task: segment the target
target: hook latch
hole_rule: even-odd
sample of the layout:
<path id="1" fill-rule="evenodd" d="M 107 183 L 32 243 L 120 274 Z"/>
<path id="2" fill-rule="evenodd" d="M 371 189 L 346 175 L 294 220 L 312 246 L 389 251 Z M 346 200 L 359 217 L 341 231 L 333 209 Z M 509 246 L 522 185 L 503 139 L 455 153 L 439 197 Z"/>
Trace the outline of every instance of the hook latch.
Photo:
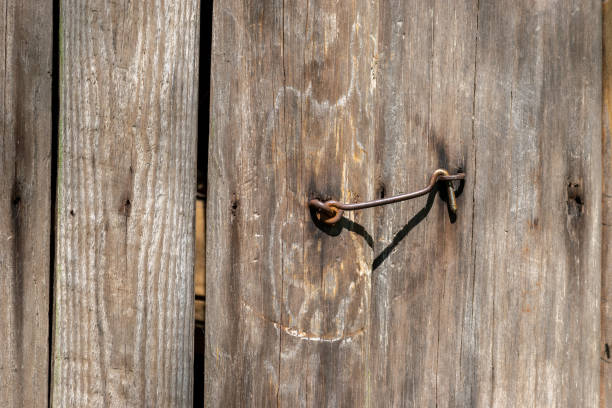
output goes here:
<path id="1" fill-rule="evenodd" d="M 316 198 L 311 198 L 308 203 L 310 207 L 316 209 L 318 213 L 325 216 L 320 219 L 327 224 L 334 224 L 340 220 L 344 211 L 351 211 L 380 206 L 412 199 L 428 194 L 433 188 L 437 182 L 444 181 L 446 184 L 448 199 L 448 206 L 451 213 L 456 214 L 457 206 L 455 192 L 452 181 L 465 179 L 465 173 L 459 173 L 451 175 L 444 169 L 436 169 L 433 173 L 427 186 L 420 190 L 391 197 L 358 203 L 344 203 L 333 200 L 329 200 L 324 202 Z"/>

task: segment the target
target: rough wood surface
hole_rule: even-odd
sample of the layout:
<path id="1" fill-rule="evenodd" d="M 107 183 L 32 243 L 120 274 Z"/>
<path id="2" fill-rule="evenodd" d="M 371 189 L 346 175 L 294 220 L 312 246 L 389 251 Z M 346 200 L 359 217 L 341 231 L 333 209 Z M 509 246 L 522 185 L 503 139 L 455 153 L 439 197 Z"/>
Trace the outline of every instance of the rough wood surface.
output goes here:
<path id="1" fill-rule="evenodd" d="M 47 407 L 48 389 L 48 321 L 50 261 L 51 134 L 52 54 L 52 2 L 20 1 L 4 0 L 0 6 L 0 37 L 4 43 L 0 47 L 0 85 L 2 126 L 0 130 L 0 341 L 2 348 L 0 355 L 0 407 Z"/>
<path id="2" fill-rule="evenodd" d="M 600 284 L 601 278 L 601 1 L 592 0 L 579 2 L 518 1 L 511 4 L 480 0 L 477 43 L 473 170 L 471 181 L 475 181 L 472 249 L 473 279 L 464 327 L 463 351 L 470 361 L 470 402 L 480 406 L 597 406 L 599 391 Z"/>
<path id="3" fill-rule="evenodd" d="M 602 238 L 601 309 L 601 341 L 600 345 L 601 365 L 600 392 L 601 399 L 600 404 L 601 408 L 607 407 L 612 408 L 612 4 L 607 0 L 603 4 L 603 99 L 602 120 L 603 124 L 602 141 L 603 161 Z"/>
<path id="4" fill-rule="evenodd" d="M 52 401 L 56 407 L 77 406 L 188 406 L 192 405 L 194 225 L 199 9 L 199 0 L 170 1 L 62 1 L 60 34 L 61 98 L 57 214 L 58 218 L 53 342 Z"/>
<path id="5" fill-rule="evenodd" d="M 223 0 L 215 2 L 213 31 L 207 235 L 206 406 L 543 406 L 597 406 L 600 380 L 601 142 L 601 2 L 594 0 L 576 3 L 536 1 L 497 2 L 484 0 L 345 2 L 312 0 L 300 5 L 289 2 Z M 310 195 L 354 202 L 422 188 L 435 167 L 466 170 L 467 179 L 458 198 L 459 216 L 451 221 L 440 192 L 411 202 L 349 214 L 336 228 L 316 227 L 305 204 Z"/>

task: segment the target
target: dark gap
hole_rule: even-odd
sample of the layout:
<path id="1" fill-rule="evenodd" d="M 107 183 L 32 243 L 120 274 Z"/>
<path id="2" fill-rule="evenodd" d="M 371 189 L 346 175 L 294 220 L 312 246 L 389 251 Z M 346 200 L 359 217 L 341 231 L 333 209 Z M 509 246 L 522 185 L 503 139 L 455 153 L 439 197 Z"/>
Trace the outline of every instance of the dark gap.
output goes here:
<path id="1" fill-rule="evenodd" d="M 59 40 L 60 18 L 60 0 L 53 0 L 52 33 L 52 78 L 51 127 L 50 198 L 50 228 L 49 295 L 48 320 L 48 385 L 48 405 L 51 406 L 52 390 L 52 372 L 53 350 L 54 314 L 54 285 L 56 238 L 56 232 L 57 186 L 59 135 L 60 96 L 59 92 L 60 74 L 60 44 Z"/>
<path id="2" fill-rule="evenodd" d="M 204 209 L 206 206 L 207 179 L 208 159 L 209 131 L 210 99 L 211 52 L 213 13 L 213 1 L 201 1 L 200 30 L 199 69 L 198 126 L 197 169 L 197 189 L 196 198 L 203 201 Z M 194 368 L 193 407 L 204 407 L 205 327 L 205 321 L 196 318 L 194 336 Z M 200 302 L 205 305 L 205 294 L 194 294 L 199 307 Z"/>
<path id="3" fill-rule="evenodd" d="M 608 343 L 605 343 L 605 354 L 607 359 L 610 359 L 611 357 L 610 347 Z"/>

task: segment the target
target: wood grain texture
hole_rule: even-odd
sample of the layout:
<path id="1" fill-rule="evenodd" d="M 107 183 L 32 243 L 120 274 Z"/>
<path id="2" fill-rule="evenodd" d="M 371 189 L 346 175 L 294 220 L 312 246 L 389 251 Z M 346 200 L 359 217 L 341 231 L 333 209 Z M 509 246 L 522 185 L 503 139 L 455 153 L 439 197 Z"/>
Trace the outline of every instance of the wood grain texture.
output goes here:
<path id="1" fill-rule="evenodd" d="M 299 402 L 356 405 L 365 397 L 365 377 L 353 374 L 365 372 L 366 339 L 363 335 L 367 317 L 371 252 L 362 236 L 336 230 L 326 234 L 315 227 L 304 204 L 311 193 L 354 199 L 374 194 L 366 174 L 373 164 L 373 104 L 375 79 L 376 43 L 372 38 L 373 6 L 363 2 L 352 3 L 327 1 L 302 4 L 277 1 L 255 2 L 215 1 L 214 15 L 211 92 L 212 97 L 207 218 L 206 406 L 266 405 L 294 405 Z M 347 221 L 345 227 L 365 232 L 363 226 Z"/>
<path id="2" fill-rule="evenodd" d="M 471 388 L 471 403 L 483 406 L 598 406 L 599 366 L 601 246 L 601 2 L 593 0 L 577 3 L 520 1 L 509 5 L 481 0 L 478 17 L 474 137 L 474 177 L 473 264 L 474 270 L 471 306 L 466 323 L 473 335 L 467 345 L 475 355 Z"/>
<path id="3" fill-rule="evenodd" d="M 603 96 L 602 123 L 603 124 L 602 141 L 603 190 L 602 195 L 602 251 L 601 294 L 601 335 L 600 352 L 601 358 L 600 399 L 600 408 L 612 407 L 612 260 L 612 4 L 607 0 L 603 4 Z"/>
<path id="4" fill-rule="evenodd" d="M 473 252 L 472 248 L 474 165 L 473 135 L 474 77 L 478 16 L 477 1 L 440 1 L 424 2 L 416 1 L 386 1 L 381 6 L 380 53 L 385 56 L 380 65 L 380 82 L 376 114 L 380 122 L 376 139 L 379 194 L 394 195 L 426 184 L 429 173 L 440 166 L 454 172 L 463 169 L 468 177 L 458 197 L 459 212 L 456 220 L 451 219 L 439 192 L 403 205 L 384 207 L 374 210 L 378 222 L 374 228 L 376 258 L 373 263 L 370 323 L 370 379 L 368 407 L 385 400 L 385 406 L 471 406 L 469 392 L 470 372 L 477 358 L 468 343 L 472 332 L 466 321 L 470 317 Z"/>
<path id="5" fill-rule="evenodd" d="M 51 159 L 52 29 L 52 2 L 18 1 L 6 0 L 0 3 L 0 37 L 3 43 L 0 47 L 0 85 L 2 126 L 0 130 L 0 333 L 2 348 L 0 355 L 0 407 L 43 407 L 47 405 L 48 391 L 49 282 L 50 272 Z"/>
<path id="6" fill-rule="evenodd" d="M 52 398 L 53 406 L 185 406 L 192 405 L 193 329 L 194 214 L 196 173 L 195 163 L 196 147 L 199 0 L 183 0 L 171 2 L 111 1 L 62 1 L 60 36 L 60 151 L 58 175 L 58 217 L 55 287 Z"/>
<path id="7" fill-rule="evenodd" d="M 542 1 L 495 2 L 486 0 L 345 2 L 311 0 L 299 6 L 286 1 L 215 1 L 211 85 L 212 99 L 207 220 L 206 401 L 209 406 L 598 406 L 600 377 L 601 189 L 601 3 L 595 0 L 572 4 Z M 310 196 L 354 202 L 423 188 L 432 171 L 439 166 L 468 173 L 458 198 L 458 218 L 450 218 L 441 192 L 407 203 L 351 213 L 335 228 L 316 226 L 305 204 Z"/>

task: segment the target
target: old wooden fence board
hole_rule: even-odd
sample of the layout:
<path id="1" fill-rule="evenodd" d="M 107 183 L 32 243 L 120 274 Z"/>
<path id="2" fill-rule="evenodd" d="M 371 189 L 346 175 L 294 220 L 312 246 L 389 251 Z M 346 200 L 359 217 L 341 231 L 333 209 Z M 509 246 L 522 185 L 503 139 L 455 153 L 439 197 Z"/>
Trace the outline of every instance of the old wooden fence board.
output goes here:
<path id="1" fill-rule="evenodd" d="M 190 406 L 192 402 L 194 225 L 199 9 L 199 1 L 146 2 L 73 1 L 62 1 L 60 34 L 61 98 L 57 206 L 58 218 L 54 308 L 52 401 L 55 406 Z"/>
<path id="2" fill-rule="evenodd" d="M 0 21 L 0 38 L 4 39 L 0 51 L 0 93 L 2 97 L 2 124 L 0 140 L 0 334 L 2 349 L 0 353 L 0 407 L 46 407 L 48 392 L 48 320 L 50 269 L 51 126 L 52 62 L 52 2 L 19 1 L 7 0 L 2 3 Z"/>
<path id="3" fill-rule="evenodd" d="M 597 406 L 599 387 L 600 268 L 601 252 L 601 2 L 513 2 L 511 7 L 502 3 L 480 1 L 476 68 L 475 129 L 475 180 L 473 234 L 474 280 L 471 316 L 467 321 L 474 333 L 468 346 L 474 357 L 472 400 L 480 405 L 513 406 Z"/>
<path id="4" fill-rule="evenodd" d="M 600 380 L 601 142 L 601 1 L 578 2 L 408 1 L 305 2 L 219 0 L 215 2 L 212 61 L 212 94 L 207 221 L 206 400 L 209 406 L 260 405 L 511 406 L 597 406 Z M 413 202 L 351 214 L 336 228 L 322 230 L 314 225 L 305 203 L 311 195 L 353 202 L 423 187 L 433 168 L 464 169 L 468 176 L 459 198 L 459 216 L 452 223 L 438 194 Z"/>
<path id="5" fill-rule="evenodd" d="M 602 143 L 603 188 L 602 197 L 602 229 L 601 302 L 601 334 L 600 353 L 602 361 L 600 383 L 601 407 L 612 407 L 612 274 L 612 135 L 611 131 L 612 127 L 612 4 L 607 0 L 603 4 L 603 103 L 602 116 L 603 124 Z"/>

